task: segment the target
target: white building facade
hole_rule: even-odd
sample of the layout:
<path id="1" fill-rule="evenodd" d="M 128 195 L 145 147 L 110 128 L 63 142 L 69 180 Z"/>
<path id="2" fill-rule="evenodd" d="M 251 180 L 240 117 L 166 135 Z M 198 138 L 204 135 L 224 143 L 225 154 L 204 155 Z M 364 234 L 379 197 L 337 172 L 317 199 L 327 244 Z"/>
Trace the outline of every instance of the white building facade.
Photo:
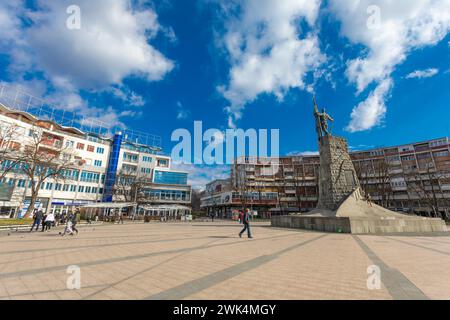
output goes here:
<path id="1" fill-rule="evenodd" d="M 159 147 L 132 142 L 126 135 L 119 132 L 112 137 L 103 136 L 80 130 L 74 127 L 64 127 L 53 121 L 37 118 L 30 113 L 11 109 L 0 102 L 0 128 L 14 126 L 18 133 L 14 139 L 8 146 L 0 144 L 0 148 L 25 148 L 34 130 L 38 129 L 50 137 L 45 144 L 52 146 L 69 150 L 74 164 L 71 168 L 65 171 L 63 180 L 56 181 L 52 179 L 48 179 L 41 185 L 36 206 L 58 214 L 67 213 L 71 208 L 93 203 L 120 201 L 114 192 L 117 176 L 124 172 L 131 176 L 145 177 L 149 182 L 144 191 L 149 196 L 147 204 L 169 204 L 190 205 L 191 199 L 191 188 L 187 183 L 188 173 L 172 170 L 170 157 L 158 154 L 162 151 Z M 19 217 L 27 210 L 31 197 L 31 181 L 19 170 L 10 170 L 0 182 L 0 217 Z M 7 167 L 9 159 L 0 159 L 0 172 Z"/>

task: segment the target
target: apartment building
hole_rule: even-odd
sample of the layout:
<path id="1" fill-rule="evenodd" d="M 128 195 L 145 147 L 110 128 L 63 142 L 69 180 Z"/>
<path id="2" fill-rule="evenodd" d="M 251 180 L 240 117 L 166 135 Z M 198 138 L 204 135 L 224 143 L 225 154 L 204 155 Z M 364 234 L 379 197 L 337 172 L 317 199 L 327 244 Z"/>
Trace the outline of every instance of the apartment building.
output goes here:
<path id="1" fill-rule="evenodd" d="M 450 206 L 450 145 L 448 137 L 434 140 L 372 150 L 352 152 L 351 156 L 364 191 L 369 193 L 374 201 L 392 210 L 427 215 L 434 214 L 433 207 L 440 213 L 448 214 Z M 259 216 L 269 216 L 273 214 L 286 214 L 294 212 L 306 212 L 316 207 L 318 196 L 317 178 L 320 161 L 319 156 L 293 156 L 276 159 L 266 159 L 247 157 L 238 159 L 232 167 L 231 176 L 228 183 L 230 189 L 225 192 L 214 187 L 216 181 L 207 185 L 201 206 L 210 213 L 223 217 L 231 217 L 233 210 L 244 207 L 259 211 Z"/>
<path id="2" fill-rule="evenodd" d="M 44 181 L 38 194 L 37 207 L 56 213 L 65 213 L 71 208 L 99 202 L 115 202 L 124 200 L 115 192 L 120 175 L 131 177 L 142 177 L 147 183 L 144 191 L 148 196 L 148 204 L 178 204 L 189 205 L 191 195 L 191 188 L 187 183 L 188 173 L 177 171 L 171 169 L 171 158 L 161 154 L 161 148 L 154 145 L 147 145 L 139 142 L 125 132 L 117 132 L 114 136 L 101 135 L 97 133 L 81 130 L 75 127 L 62 126 L 55 121 L 37 117 L 31 113 L 11 108 L 0 102 L 0 127 L 14 127 L 17 132 L 14 139 L 6 145 L 0 144 L 0 148 L 9 148 L 24 149 L 30 142 L 34 131 L 39 130 L 46 137 L 39 148 L 58 149 L 64 148 L 73 159 L 72 166 L 64 171 L 64 179 L 48 179 Z M 8 217 L 19 216 L 24 213 L 30 204 L 31 194 L 31 181 L 17 167 L 7 173 L 0 183 L 0 217 Z M 0 173 L 9 166 L 10 159 L 0 159 Z"/>

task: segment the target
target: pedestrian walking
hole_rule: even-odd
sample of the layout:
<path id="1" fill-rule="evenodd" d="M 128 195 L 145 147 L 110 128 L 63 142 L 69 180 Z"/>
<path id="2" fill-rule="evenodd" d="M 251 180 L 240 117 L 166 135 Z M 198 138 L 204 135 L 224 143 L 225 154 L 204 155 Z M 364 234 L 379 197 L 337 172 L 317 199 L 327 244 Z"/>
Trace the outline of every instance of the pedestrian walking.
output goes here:
<path id="1" fill-rule="evenodd" d="M 250 212 L 249 209 L 247 209 L 244 214 L 243 219 L 244 228 L 242 230 L 239 234 L 239 237 L 242 238 L 242 234 L 246 231 L 247 231 L 248 238 L 253 238 L 251 232 L 250 224 L 249 219 Z"/>
<path id="2" fill-rule="evenodd" d="M 76 232 L 77 236 L 78 234 L 79 233 L 77 228 L 76 227 L 76 226 L 80 219 L 81 214 L 79 209 L 77 208 L 75 213 L 72 219 L 72 230 Z"/>
<path id="3" fill-rule="evenodd" d="M 372 206 L 372 199 L 370 193 L 367 193 L 366 198 L 368 205 L 370 205 L 371 208 Z"/>
<path id="4" fill-rule="evenodd" d="M 35 227 L 35 231 L 38 231 L 40 225 L 43 217 L 43 213 L 42 210 L 35 210 L 35 212 L 33 216 L 34 221 L 33 222 L 30 232 L 32 232 Z"/>
<path id="5" fill-rule="evenodd" d="M 61 236 L 65 236 L 65 234 L 70 233 L 68 234 L 73 235 L 73 230 L 72 225 L 73 227 L 73 221 L 74 215 L 75 214 L 71 213 L 67 216 L 67 221 L 66 226 L 62 234 L 60 232 Z"/>

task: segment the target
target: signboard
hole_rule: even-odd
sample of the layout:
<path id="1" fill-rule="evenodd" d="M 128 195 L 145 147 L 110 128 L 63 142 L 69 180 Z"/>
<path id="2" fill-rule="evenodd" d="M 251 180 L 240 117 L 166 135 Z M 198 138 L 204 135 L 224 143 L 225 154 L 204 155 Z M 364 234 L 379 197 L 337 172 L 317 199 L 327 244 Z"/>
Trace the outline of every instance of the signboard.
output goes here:
<path id="1" fill-rule="evenodd" d="M 0 183 L 0 201 L 11 201 L 12 195 L 14 190 L 14 186 L 10 186 L 9 184 L 5 183 Z"/>

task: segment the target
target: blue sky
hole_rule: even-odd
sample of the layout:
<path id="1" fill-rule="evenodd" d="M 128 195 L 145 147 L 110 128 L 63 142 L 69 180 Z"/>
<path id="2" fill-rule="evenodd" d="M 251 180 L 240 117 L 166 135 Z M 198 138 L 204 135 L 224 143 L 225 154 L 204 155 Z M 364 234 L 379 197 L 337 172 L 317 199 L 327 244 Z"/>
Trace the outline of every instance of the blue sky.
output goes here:
<path id="1" fill-rule="evenodd" d="M 407 143 L 450 135 L 450 0 L 349 1 L 327 0 L 258 0 L 236 1 L 199 0 L 129 1 L 125 0 L 73 1 L 14 1 L 0 1 L 0 81 L 23 89 L 58 106 L 111 124 L 117 124 L 162 136 L 164 151 L 169 154 L 175 143 L 170 141 L 171 132 L 178 128 L 193 129 L 194 120 L 203 120 L 203 127 L 224 130 L 230 127 L 280 129 L 280 155 L 317 151 L 312 110 L 312 93 L 316 94 L 319 105 L 334 116 L 333 133 L 346 137 L 351 147 L 358 149 Z M 210 179 L 227 176 L 227 168 L 222 166 L 190 168 L 192 183 L 199 187 Z M 79 31 L 66 28 L 67 7 L 75 2 L 81 10 Z"/>

